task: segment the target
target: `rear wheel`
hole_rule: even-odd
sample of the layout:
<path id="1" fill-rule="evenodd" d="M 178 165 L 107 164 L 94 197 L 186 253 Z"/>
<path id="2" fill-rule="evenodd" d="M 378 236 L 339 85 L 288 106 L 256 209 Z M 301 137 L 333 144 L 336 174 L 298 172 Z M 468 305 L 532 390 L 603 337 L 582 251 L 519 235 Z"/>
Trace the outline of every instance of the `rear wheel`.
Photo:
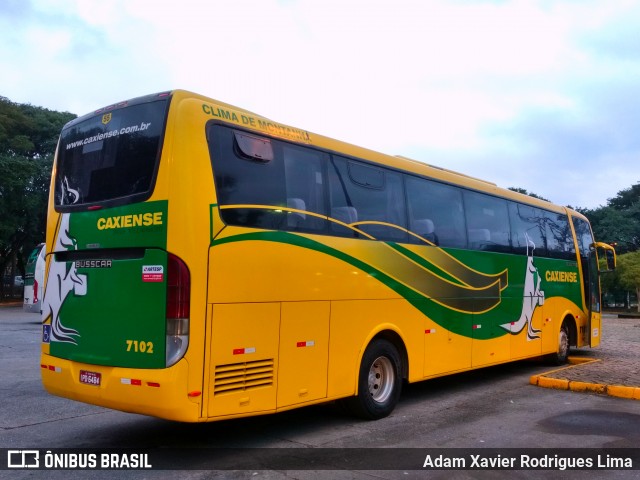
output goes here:
<path id="1" fill-rule="evenodd" d="M 358 382 L 358 394 L 344 401 L 350 411 L 359 417 L 372 420 L 388 416 L 396 406 L 401 392 L 401 362 L 399 353 L 393 344 L 383 339 L 378 339 L 371 342 L 364 353 L 360 367 Z"/>

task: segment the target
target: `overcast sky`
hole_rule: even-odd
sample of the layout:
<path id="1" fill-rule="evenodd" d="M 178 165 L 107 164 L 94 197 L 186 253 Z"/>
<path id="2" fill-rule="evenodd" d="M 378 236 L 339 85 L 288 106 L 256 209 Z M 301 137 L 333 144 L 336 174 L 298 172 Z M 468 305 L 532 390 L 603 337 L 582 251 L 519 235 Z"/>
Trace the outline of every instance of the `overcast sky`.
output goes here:
<path id="1" fill-rule="evenodd" d="M 494 0 L 96 0 L 0 0 L 0 95 L 14 101 L 80 114 L 132 97 L 175 88 L 187 89 L 248 109 L 273 120 L 391 154 L 406 156 L 495 182 L 502 187 L 522 187 L 560 204 L 591 208 L 603 205 L 620 191 L 640 181 L 640 2 L 621 0 Z"/>

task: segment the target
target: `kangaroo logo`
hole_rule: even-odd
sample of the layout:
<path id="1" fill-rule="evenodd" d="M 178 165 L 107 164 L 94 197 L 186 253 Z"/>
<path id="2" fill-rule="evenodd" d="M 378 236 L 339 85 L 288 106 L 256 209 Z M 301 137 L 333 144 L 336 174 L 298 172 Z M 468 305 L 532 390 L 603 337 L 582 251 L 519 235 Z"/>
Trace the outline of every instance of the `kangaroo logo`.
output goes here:
<path id="1" fill-rule="evenodd" d="M 527 234 L 525 233 L 527 245 L 527 265 L 525 275 L 523 301 L 522 311 L 520 317 L 517 321 L 501 325 L 501 327 L 513 334 L 519 334 L 527 325 L 527 337 L 528 341 L 540 338 L 541 330 L 535 329 L 532 324 L 533 316 L 536 307 L 544 305 L 544 291 L 540 291 L 541 277 L 533 261 L 533 252 L 535 248 L 534 242 L 530 240 Z"/>
<path id="2" fill-rule="evenodd" d="M 60 311 L 66 299 L 71 292 L 78 296 L 85 296 L 87 289 L 87 280 L 86 275 L 78 274 L 75 262 L 58 262 L 52 259 L 50 263 L 49 273 L 43 303 L 43 324 L 49 318 L 51 318 L 50 340 L 59 342 L 70 343 L 77 345 L 76 337 L 80 337 L 79 331 L 65 327 L 60 319 Z M 54 245 L 54 252 L 60 252 L 66 250 L 77 250 L 77 240 L 69 235 L 69 214 L 63 214 L 60 221 L 59 232 Z"/>
<path id="3" fill-rule="evenodd" d="M 77 203 L 80 197 L 79 191 L 69 187 L 69 183 L 67 177 L 65 176 L 62 183 L 62 192 L 63 202 L 68 202 L 71 204 Z"/>

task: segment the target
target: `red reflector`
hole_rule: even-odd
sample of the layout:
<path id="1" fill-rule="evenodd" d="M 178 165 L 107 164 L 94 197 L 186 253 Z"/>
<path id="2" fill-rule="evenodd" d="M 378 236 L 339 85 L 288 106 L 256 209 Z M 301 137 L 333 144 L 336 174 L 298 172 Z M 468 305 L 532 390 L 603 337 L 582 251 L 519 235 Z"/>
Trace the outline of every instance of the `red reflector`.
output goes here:
<path id="1" fill-rule="evenodd" d="M 154 387 L 159 388 L 160 386 L 160 384 L 156 382 L 147 382 L 147 385 L 150 387 Z"/>
<path id="2" fill-rule="evenodd" d="M 98 205 L 94 206 L 92 206 L 88 207 L 89 212 L 90 211 L 94 211 L 102 209 L 102 206 Z"/>
<path id="3" fill-rule="evenodd" d="M 48 368 L 47 365 L 41 364 L 41 368 L 46 369 Z"/>
<path id="4" fill-rule="evenodd" d="M 193 391 L 188 393 L 188 397 L 199 397 L 201 394 L 201 392 L 199 391 Z"/>
<path id="5" fill-rule="evenodd" d="M 233 349 L 233 355 L 251 354 L 256 352 L 256 348 L 254 347 L 250 347 L 246 348 L 239 348 Z"/>
<path id="6" fill-rule="evenodd" d="M 55 371 L 55 366 L 51 365 L 49 365 L 48 368 L 50 371 Z"/>
<path id="7" fill-rule="evenodd" d="M 167 271 L 167 318 L 189 318 L 190 312 L 190 275 L 187 267 L 182 260 L 173 254 L 169 254 Z"/>
<path id="8" fill-rule="evenodd" d="M 142 384 L 141 380 L 137 379 L 131 379 L 131 385 L 139 386 L 143 385 Z"/>

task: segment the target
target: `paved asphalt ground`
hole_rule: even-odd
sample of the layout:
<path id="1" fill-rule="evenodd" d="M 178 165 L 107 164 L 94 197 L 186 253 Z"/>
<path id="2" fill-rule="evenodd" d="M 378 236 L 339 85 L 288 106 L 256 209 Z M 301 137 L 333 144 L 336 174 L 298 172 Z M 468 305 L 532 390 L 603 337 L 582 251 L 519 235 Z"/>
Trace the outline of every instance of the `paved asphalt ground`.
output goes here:
<path id="1" fill-rule="evenodd" d="M 338 478 L 342 479 L 403 478 L 520 480 L 545 478 L 576 480 L 584 478 L 586 471 L 530 470 L 465 470 L 421 471 L 423 457 L 416 464 L 404 462 L 402 468 L 380 470 L 341 463 L 341 470 L 295 470 L 278 457 L 277 467 L 267 467 L 254 458 L 256 447 L 277 456 L 299 456 L 298 448 L 313 449 L 311 465 L 315 465 L 324 448 L 334 455 L 350 449 L 363 449 L 368 462 L 382 452 L 393 453 L 414 448 L 420 455 L 426 449 L 477 449 L 507 455 L 506 449 L 539 449 L 545 455 L 558 455 L 559 450 L 570 447 L 601 453 L 612 449 L 618 455 L 634 455 L 634 470 L 599 469 L 593 478 L 638 479 L 640 418 L 638 401 L 614 397 L 640 389 L 640 370 L 637 359 L 640 348 L 640 318 L 621 318 L 606 314 L 602 327 L 602 345 L 595 349 L 585 348 L 572 352 L 575 356 L 597 361 L 556 369 L 537 361 L 520 362 L 452 376 L 407 386 L 395 414 L 376 422 L 358 421 L 342 413 L 334 405 L 321 405 L 267 416 L 206 424 L 178 424 L 147 417 L 126 414 L 47 395 L 40 384 L 37 356 L 39 349 L 39 322 L 38 315 L 23 313 L 19 303 L 11 308 L 0 308 L 0 324 L 6 328 L 0 339 L 4 368 L 0 377 L 0 448 L 72 449 L 95 448 L 101 451 L 115 448 L 169 452 L 173 449 L 181 456 L 191 453 L 198 457 L 187 470 L 123 471 L 0 471 L 0 478 L 95 479 L 120 478 L 145 479 L 263 478 L 268 480 Z M 228 458 L 221 449 L 229 447 L 241 448 L 240 457 L 231 456 L 233 470 L 213 470 L 200 464 L 210 456 Z M 526 384 L 531 374 L 535 384 L 553 388 L 539 388 Z M 575 387 L 585 385 L 587 393 L 577 393 Z"/>

